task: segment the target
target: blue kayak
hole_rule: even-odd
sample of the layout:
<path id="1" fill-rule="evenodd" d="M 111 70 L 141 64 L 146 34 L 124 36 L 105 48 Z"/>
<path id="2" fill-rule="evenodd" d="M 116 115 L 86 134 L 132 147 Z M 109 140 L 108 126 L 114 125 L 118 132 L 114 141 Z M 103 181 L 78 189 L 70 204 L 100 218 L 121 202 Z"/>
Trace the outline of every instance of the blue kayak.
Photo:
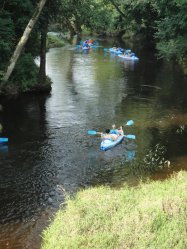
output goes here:
<path id="1" fill-rule="evenodd" d="M 91 47 L 84 46 L 83 45 L 82 50 L 89 50 L 90 48 Z"/>
<path id="2" fill-rule="evenodd" d="M 117 140 L 113 141 L 109 139 L 106 139 L 101 142 L 100 149 L 104 151 L 106 151 L 112 148 L 121 143 L 124 138 L 124 135 L 120 135 L 122 136 L 119 136 Z"/>
<path id="3" fill-rule="evenodd" d="M 2 137 L 0 137 L 0 143 L 8 142 L 8 138 Z"/>
<path id="4" fill-rule="evenodd" d="M 133 55 L 134 56 L 122 55 L 118 55 L 119 57 L 125 60 L 128 60 L 135 61 L 139 60 L 139 58 Z"/>
<path id="5" fill-rule="evenodd" d="M 118 54 L 122 54 L 122 51 L 118 49 L 109 48 L 111 49 L 108 50 L 112 53 Z"/>

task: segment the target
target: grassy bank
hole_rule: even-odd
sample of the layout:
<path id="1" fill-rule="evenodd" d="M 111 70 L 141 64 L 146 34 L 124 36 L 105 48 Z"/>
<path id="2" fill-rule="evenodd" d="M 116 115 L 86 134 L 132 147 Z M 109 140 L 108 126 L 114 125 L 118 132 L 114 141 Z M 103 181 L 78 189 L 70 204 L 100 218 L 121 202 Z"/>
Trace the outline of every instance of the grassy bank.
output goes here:
<path id="1" fill-rule="evenodd" d="M 62 47 L 66 45 L 65 41 L 64 41 L 59 37 L 56 35 L 48 34 L 47 39 L 47 49 L 51 48 Z"/>
<path id="2" fill-rule="evenodd" d="M 140 249 L 145 249 L 149 248 L 154 249 L 187 249 L 187 172 L 181 172 L 166 181 L 160 182 L 152 182 L 141 184 L 137 187 L 132 188 L 125 186 L 118 190 L 105 187 L 94 188 L 82 191 L 77 194 L 76 198 L 67 200 L 67 205 L 65 210 L 59 211 L 51 225 L 43 232 L 43 242 L 42 249 L 61 249 L 65 248 L 84 249 L 94 248 L 103 249 L 133 248 Z"/>

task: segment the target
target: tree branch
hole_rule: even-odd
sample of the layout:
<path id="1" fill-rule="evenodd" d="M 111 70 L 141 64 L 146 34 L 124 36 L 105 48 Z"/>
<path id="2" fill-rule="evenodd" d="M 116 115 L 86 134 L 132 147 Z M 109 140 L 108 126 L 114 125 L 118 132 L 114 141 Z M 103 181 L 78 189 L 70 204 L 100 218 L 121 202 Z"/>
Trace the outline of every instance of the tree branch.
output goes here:
<path id="1" fill-rule="evenodd" d="M 126 18 L 125 14 L 122 12 L 114 1 L 115 0 L 109 0 L 111 3 L 116 9 L 123 18 Z"/>

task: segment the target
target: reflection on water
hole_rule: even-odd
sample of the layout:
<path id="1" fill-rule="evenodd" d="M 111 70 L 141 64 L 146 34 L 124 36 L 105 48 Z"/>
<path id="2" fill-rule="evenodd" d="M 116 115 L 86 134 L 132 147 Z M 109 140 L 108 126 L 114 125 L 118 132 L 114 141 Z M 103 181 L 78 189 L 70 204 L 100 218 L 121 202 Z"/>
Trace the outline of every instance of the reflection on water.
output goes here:
<path id="1" fill-rule="evenodd" d="M 47 55 L 47 72 L 54 82 L 51 94 L 47 96 L 27 96 L 16 99 L 2 101 L 3 110 L 0 114 L 0 122 L 4 128 L 2 136 L 9 137 L 9 145 L 0 147 L 0 192 L 1 196 L 0 209 L 0 248 L 39 248 L 41 238 L 37 236 L 46 225 L 51 214 L 57 210 L 64 199 L 64 190 L 72 194 L 81 188 L 101 184 L 109 184 L 113 186 L 119 186 L 128 180 L 131 175 L 138 177 L 148 172 L 155 170 L 155 165 L 161 166 L 167 161 L 171 161 L 171 169 L 186 169 L 186 163 L 187 151 L 186 147 L 187 131 L 187 81 L 177 67 L 155 59 L 151 53 L 144 51 L 135 51 L 140 59 L 137 63 L 122 61 L 118 57 L 105 53 L 102 47 L 85 53 L 71 49 L 51 49 Z M 124 126 L 129 119 L 135 120 L 135 126 L 124 127 L 126 134 L 136 134 L 136 140 L 127 140 L 111 150 L 104 152 L 99 150 L 100 144 L 100 136 L 87 136 L 87 130 L 91 129 L 102 131 L 114 124 Z M 172 170 L 164 169 L 152 174 L 153 179 L 163 178 Z"/>
<path id="2" fill-rule="evenodd" d="M 8 145 L 4 144 L 0 144 L 0 153 L 2 157 L 8 153 Z"/>

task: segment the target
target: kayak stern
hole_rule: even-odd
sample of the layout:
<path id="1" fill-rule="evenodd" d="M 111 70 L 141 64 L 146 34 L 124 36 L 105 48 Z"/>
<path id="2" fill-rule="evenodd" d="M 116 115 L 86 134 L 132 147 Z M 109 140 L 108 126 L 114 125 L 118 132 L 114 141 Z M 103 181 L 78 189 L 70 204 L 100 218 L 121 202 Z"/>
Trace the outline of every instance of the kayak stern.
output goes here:
<path id="1" fill-rule="evenodd" d="M 105 140 L 101 142 L 100 148 L 102 151 L 106 151 L 114 147 L 122 142 L 124 138 L 123 134 L 122 136 L 119 136 L 117 140 L 113 141 L 109 140 Z"/>

